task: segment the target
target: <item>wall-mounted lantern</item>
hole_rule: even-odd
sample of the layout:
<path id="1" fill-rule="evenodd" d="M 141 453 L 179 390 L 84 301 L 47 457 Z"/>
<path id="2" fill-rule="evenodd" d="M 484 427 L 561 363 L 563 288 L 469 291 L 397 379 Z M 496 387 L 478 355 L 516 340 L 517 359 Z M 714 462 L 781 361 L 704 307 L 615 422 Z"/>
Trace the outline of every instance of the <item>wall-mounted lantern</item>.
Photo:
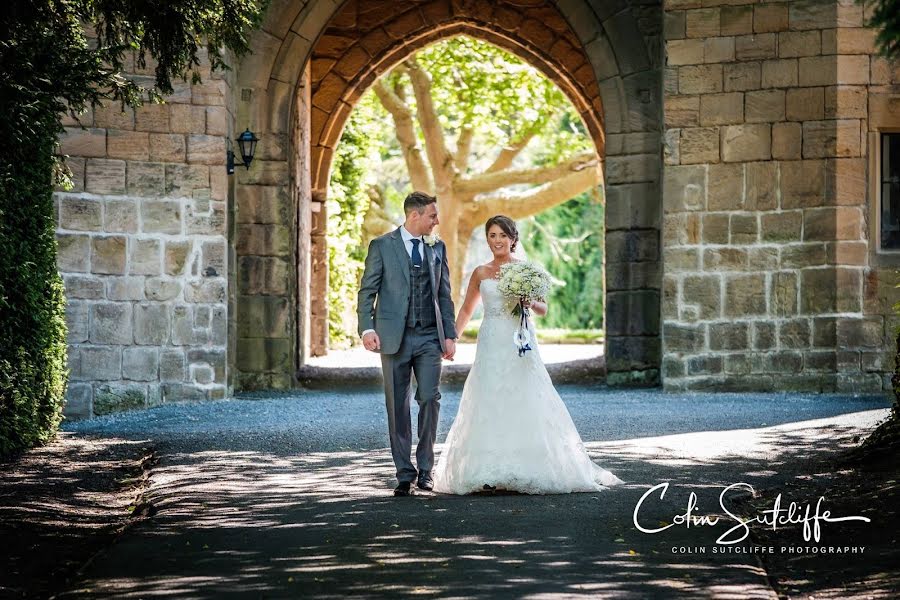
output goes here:
<path id="1" fill-rule="evenodd" d="M 256 135 L 247 128 L 236 140 L 240 150 L 241 158 L 245 167 L 248 171 L 254 156 L 257 143 L 259 140 Z M 234 153 L 230 138 L 227 141 L 227 174 L 234 174 Z"/>

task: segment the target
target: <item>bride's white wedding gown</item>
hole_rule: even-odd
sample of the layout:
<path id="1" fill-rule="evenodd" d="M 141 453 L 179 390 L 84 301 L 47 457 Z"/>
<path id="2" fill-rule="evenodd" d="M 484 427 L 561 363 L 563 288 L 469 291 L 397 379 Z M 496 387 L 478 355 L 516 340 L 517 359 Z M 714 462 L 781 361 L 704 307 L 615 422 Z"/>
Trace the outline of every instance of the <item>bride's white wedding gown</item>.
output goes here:
<path id="1" fill-rule="evenodd" d="M 499 292 L 496 279 L 485 279 L 479 284 L 485 313 L 478 335 L 475 358 L 463 390 L 457 415 L 447 435 L 441 455 L 434 469 L 434 493 L 465 494 L 483 490 L 485 484 L 502 489 L 535 494 L 599 491 L 625 482 L 592 461 L 564 403 L 555 389 L 540 356 L 534 334 L 530 342 L 532 350 L 519 357 L 513 340 L 520 318 L 511 314 L 511 307 Z"/>

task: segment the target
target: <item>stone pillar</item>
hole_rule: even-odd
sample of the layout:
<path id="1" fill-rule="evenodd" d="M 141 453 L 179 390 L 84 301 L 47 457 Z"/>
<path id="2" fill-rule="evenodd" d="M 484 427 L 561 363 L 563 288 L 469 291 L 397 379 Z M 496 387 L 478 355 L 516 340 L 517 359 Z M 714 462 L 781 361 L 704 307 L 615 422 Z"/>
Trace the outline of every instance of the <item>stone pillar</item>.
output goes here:
<path id="1" fill-rule="evenodd" d="M 324 192 L 315 191 L 313 195 L 312 208 L 312 220 L 310 250 L 311 264 L 310 299 L 310 356 L 321 356 L 327 354 L 328 344 L 328 255 L 326 233 L 327 235 L 327 213 Z"/>

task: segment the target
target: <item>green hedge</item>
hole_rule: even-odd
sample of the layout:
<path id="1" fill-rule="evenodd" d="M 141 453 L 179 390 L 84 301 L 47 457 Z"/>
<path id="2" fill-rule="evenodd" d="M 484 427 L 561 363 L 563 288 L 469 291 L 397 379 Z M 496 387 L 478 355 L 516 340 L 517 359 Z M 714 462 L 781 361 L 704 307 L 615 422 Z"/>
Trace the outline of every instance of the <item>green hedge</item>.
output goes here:
<path id="1" fill-rule="evenodd" d="M 24 449 L 45 443 L 54 437 L 62 417 L 67 376 L 65 301 L 63 283 L 57 270 L 53 188 L 54 163 L 52 155 L 55 139 L 17 152 L 0 166 L 0 306 L 0 457 L 5 457 Z"/>

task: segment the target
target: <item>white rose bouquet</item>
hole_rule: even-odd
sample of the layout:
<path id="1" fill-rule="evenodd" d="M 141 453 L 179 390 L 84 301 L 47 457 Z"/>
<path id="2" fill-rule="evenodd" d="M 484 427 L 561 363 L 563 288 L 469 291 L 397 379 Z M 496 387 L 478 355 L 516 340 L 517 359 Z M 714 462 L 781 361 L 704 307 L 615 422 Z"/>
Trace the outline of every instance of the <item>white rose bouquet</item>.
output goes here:
<path id="1" fill-rule="evenodd" d="M 540 265 L 525 261 L 509 262 L 501 267 L 498 291 L 506 298 L 516 303 L 511 313 L 520 317 L 520 323 L 514 335 L 514 339 L 520 357 L 533 348 L 529 345 L 530 333 L 527 318 L 530 314 L 529 306 L 532 301 L 545 299 L 552 287 L 552 280 L 548 272 Z"/>

